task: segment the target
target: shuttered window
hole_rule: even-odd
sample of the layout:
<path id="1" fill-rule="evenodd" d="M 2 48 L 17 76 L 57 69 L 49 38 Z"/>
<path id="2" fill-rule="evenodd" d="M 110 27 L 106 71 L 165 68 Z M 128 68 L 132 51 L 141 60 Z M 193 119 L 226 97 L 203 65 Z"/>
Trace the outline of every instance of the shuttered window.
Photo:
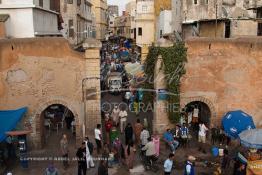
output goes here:
<path id="1" fill-rule="evenodd" d="M 73 21 L 71 18 L 68 23 L 69 29 L 69 37 L 74 37 L 74 30 L 73 25 Z"/>

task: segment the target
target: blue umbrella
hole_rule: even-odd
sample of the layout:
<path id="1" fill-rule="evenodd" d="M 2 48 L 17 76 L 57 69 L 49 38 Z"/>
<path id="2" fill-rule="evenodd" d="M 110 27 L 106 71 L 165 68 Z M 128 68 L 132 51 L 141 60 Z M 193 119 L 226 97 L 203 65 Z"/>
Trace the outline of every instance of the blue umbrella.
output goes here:
<path id="1" fill-rule="evenodd" d="M 238 111 L 231 111 L 229 112 L 223 117 L 222 122 L 223 127 L 226 134 L 227 135 L 232 138 L 235 139 L 239 137 L 238 134 L 239 134 L 243 131 L 251 129 L 254 129 L 255 127 L 252 117 L 253 116 L 251 116 L 240 110 L 236 110 Z"/>
<path id="2" fill-rule="evenodd" d="M 239 135 L 240 141 L 241 139 L 241 144 L 249 148 L 260 149 L 262 149 L 262 129 L 250 129 L 252 130 L 247 130 L 240 133 Z"/>

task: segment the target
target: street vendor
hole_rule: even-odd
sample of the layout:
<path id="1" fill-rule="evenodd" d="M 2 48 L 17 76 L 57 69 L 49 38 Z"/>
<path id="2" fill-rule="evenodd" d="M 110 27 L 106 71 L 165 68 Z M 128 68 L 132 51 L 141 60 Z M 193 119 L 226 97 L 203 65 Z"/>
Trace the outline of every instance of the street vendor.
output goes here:
<path id="1" fill-rule="evenodd" d="M 249 161 L 253 161 L 260 160 L 261 159 L 261 155 L 257 152 L 257 149 L 250 149 L 248 155 L 248 159 Z"/>

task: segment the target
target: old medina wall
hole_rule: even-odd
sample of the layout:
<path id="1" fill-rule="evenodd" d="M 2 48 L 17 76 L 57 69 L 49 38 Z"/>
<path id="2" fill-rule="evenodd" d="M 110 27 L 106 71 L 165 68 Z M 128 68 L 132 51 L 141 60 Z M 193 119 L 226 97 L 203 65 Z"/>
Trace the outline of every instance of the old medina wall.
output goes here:
<path id="1" fill-rule="evenodd" d="M 40 38 L 38 39 L 18 39 L 0 40 L 0 109 L 3 110 L 14 109 L 27 106 L 29 111 L 22 121 L 30 121 L 33 131 L 33 132 L 29 138 L 34 147 L 39 147 L 40 137 L 39 129 L 41 124 L 39 118 L 42 111 L 51 104 L 61 104 L 67 106 L 72 111 L 75 116 L 76 122 L 77 141 L 80 137 L 80 131 L 79 122 L 82 122 L 83 110 L 83 106 L 81 102 L 82 98 L 81 83 L 85 75 L 86 66 L 84 57 L 82 54 L 72 51 L 66 40 L 61 38 Z"/>
<path id="2" fill-rule="evenodd" d="M 220 125 L 223 114 L 228 111 L 232 110 L 241 109 L 249 114 L 253 116 L 255 123 L 257 127 L 262 127 L 262 88 L 262 42 L 261 38 L 248 38 L 226 39 L 219 39 L 215 40 L 206 38 L 193 39 L 187 40 L 186 43 L 188 50 L 188 62 L 186 65 L 186 74 L 182 77 L 181 84 L 181 107 L 192 101 L 201 101 L 207 103 L 211 110 L 211 122 L 216 125 Z"/>

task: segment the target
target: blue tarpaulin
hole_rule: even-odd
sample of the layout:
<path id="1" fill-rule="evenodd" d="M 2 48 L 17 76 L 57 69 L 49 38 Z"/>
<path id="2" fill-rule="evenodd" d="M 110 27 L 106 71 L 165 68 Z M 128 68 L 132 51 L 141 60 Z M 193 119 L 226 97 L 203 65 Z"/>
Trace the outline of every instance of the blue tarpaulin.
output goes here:
<path id="1" fill-rule="evenodd" d="M 28 108 L 24 107 L 16 110 L 5 110 L 1 111 L 0 109 L 0 142 L 1 142 L 7 137 L 6 132 L 11 131 L 15 128 L 17 124 L 27 111 L 27 109 Z"/>

